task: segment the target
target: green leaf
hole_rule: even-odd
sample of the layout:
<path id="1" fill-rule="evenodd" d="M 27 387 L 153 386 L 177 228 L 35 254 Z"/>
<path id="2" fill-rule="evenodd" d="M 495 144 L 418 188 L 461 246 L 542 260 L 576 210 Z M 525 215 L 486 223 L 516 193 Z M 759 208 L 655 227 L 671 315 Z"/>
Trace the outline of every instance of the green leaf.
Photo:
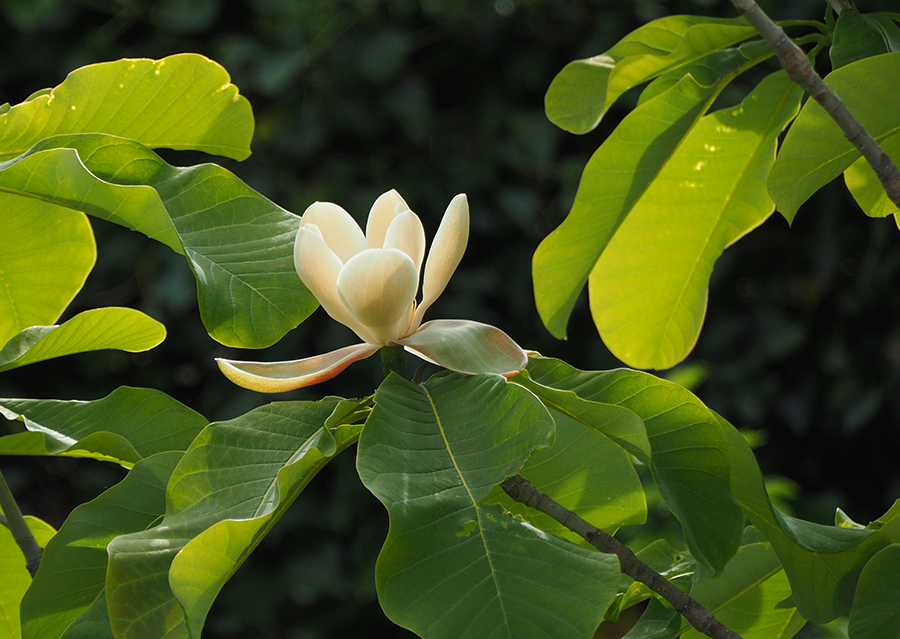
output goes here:
<path id="1" fill-rule="evenodd" d="M 841 12 L 837 20 L 829 53 L 833 70 L 864 58 L 885 53 L 900 51 L 900 28 L 891 20 L 883 16 L 861 14 L 857 8 L 851 6 Z"/>
<path id="2" fill-rule="evenodd" d="M 151 148 L 165 147 L 180 150 L 197 150 L 241 160 L 249 156 L 254 124 L 249 102 L 239 94 L 223 67 L 199 54 L 178 54 L 160 60 L 128 59 L 86 66 L 71 72 L 64 82 L 51 91 L 35 95 L 0 116 L 0 159 L 17 156 L 42 139 L 52 135 L 75 133 L 104 133 L 135 140 Z"/>
<path id="3" fill-rule="evenodd" d="M 218 592 L 313 477 L 332 457 L 357 440 L 361 426 L 343 425 L 359 415 L 360 403 L 329 398 L 316 402 L 279 402 L 258 408 L 232 420 L 210 424 L 195 439 L 173 473 L 167 488 L 165 516 L 158 525 L 145 531 L 116 537 L 108 546 L 109 564 L 106 579 L 107 606 L 114 634 L 120 639 L 199 637 L 209 608 Z"/>
<path id="4" fill-rule="evenodd" d="M 0 191 L 0 235 L 4 240 L 0 245 L 0 346 L 5 345 L 14 335 L 31 326 L 51 324 L 55 322 L 81 288 L 96 261 L 96 247 L 91 226 L 83 213 L 66 209 L 47 202 L 19 198 Z"/>
<path id="5" fill-rule="evenodd" d="M 789 517 L 775 510 L 766 492 L 762 476 L 751 449 L 739 432 L 719 416 L 727 440 L 731 466 L 731 485 L 736 499 L 740 502 L 752 524 L 769 540 L 783 566 L 792 590 L 792 602 L 804 618 L 815 623 L 825 623 L 849 612 L 856 583 L 863 566 L 876 552 L 887 544 L 886 536 L 878 532 L 821 525 Z"/>
<path id="6" fill-rule="evenodd" d="M 165 326 L 140 311 L 128 308 L 110 307 L 85 311 L 57 326 L 33 326 L 23 330 L 9 341 L 0 351 L 0 372 L 45 360 L 81 352 L 109 349 L 137 352 L 149 350 L 163 341 L 166 335 Z"/>
<path id="7" fill-rule="evenodd" d="M 137 463 L 124 479 L 92 500 L 75 508 L 46 548 L 37 574 L 22 603 L 23 633 L 26 638 L 49 639 L 64 636 L 69 637 L 78 632 L 76 628 L 90 628 L 92 637 L 112 636 L 108 620 L 97 622 L 96 615 L 106 613 L 104 586 L 108 561 L 107 544 L 118 535 L 146 530 L 159 520 L 165 510 L 165 488 L 171 474 L 182 454 L 178 452 L 168 452 L 155 455 Z"/>
<path id="8" fill-rule="evenodd" d="M 20 605 L 25 592 L 32 583 L 32 578 L 26 567 L 26 560 L 8 527 L 0 524 L 0 636 L 9 639 L 18 639 L 22 636 L 20 618 Z M 48 523 L 31 516 L 25 516 L 26 523 L 40 546 L 45 547 L 56 532 Z"/>
<path id="9" fill-rule="evenodd" d="M 871 217 L 886 217 L 890 215 L 896 215 L 900 210 L 888 197 L 881 182 L 869 163 L 864 157 L 860 157 L 849 166 L 844 172 L 844 179 L 848 189 L 865 214 Z M 900 158 L 900 136 L 894 135 L 880 142 L 880 146 L 891 158 Z"/>
<path id="10" fill-rule="evenodd" d="M 676 84 L 643 103 L 626 116 L 590 159 L 584 170 L 572 208 L 564 222 L 541 242 L 533 257 L 533 274 L 536 306 L 546 327 L 557 338 L 565 338 L 567 321 L 589 275 L 617 229 L 718 94 L 745 60 L 740 53 L 733 50 L 717 54 L 703 63 L 717 80 L 701 83 L 691 74 L 684 75 Z"/>
<path id="11" fill-rule="evenodd" d="M 618 572 L 617 560 L 544 533 L 497 506 L 478 503 L 504 478 L 515 473 L 533 450 L 549 443 L 553 435 L 553 421 L 536 397 L 492 374 L 466 377 L 448 373 L 419 386 L 392 374 L 376 391 L 376 404 L 361 435 L 356 463 L 363 483 L 390 511 L 390 530 L 376 565 L 376 584 L 382 608 L 393 621 L 428 639 L 447 637 L 590 637 L 615 594 Z"/>
<path id="12" fill-rule="evenodd" d="M 47 199 L 123 225 L 158 240 L 185 255 L 197 281 L 201 316 L 212 338 L 234 347 L 260 348 L 271 345 L 305 319 L 318 305 L 315 299 L 302 284 L 294 268 L 293 245 L 300 219 L 257 193 L 227 170 L 211 164 L 176 169 L 136 142 L 99 134 L 48 137 L 23 155 L 0 166 L 0 187 L 27 197 Z"/>
<path id="13" fill-rule="evenodd" d="M 161 452 L 186 450 L 194 438 L 208 423 L 204 417 L 163 393 L 154 389 L 134 388 L 123 386 L 101 399 L 92 401 L 39 400 L 35 399 L 0 399 L 0 414 L 9 419 L 23 421 L 28 431 L 0 437 L 0 455 L 59 455 L 71 457 L 86 457 L 119 463 L 129 467 L 142 459 Z"/>
<path id="14" fill-rule="evenodd" d="M 756 35 L 756 31 L 742 19 L 719 19 L 696 16 L 669 16 L 648 23 L 631 32 L 604 54 L 569 63 L 553 80 L 545 97 L 545 107 L 548 118 L 559 127 L 573 133 L 586 133 L 594 128 L 614 102 L 627 90 L 670 70 Z"/>
<path id="15" fill-rule="evenodd" d="M 823 108 L 814 100 L 808 100 L 786 135 L 768 181 L 769 193 L 782 215 L 791 223 L 800 206 L 815 192 L 849 167 L 861 155 Z M 900 130 L 894 105 L 900 103 L 900 85 L 885 79 L 897 77 L 900 72 L 900 53 L 887 53 L 848 64 L 830 73 L 825 80 L 874 139 L 881 144 L 893 139 Z"/>
<path id="16" fill-rule="evenodd" d="M 706 311 L 709 281 L 715 262 L 725 249 L 765 221 L 775 209 L 764 186 L 775 156 L 778 135 L 798 111 L 802 91 L 781 71 L 768 76 L 737 106 L 707 115 L 689 132 L 616 231 L 591 272 L 589 281 L 590 307 L 602 340 L 616 357 L 635 368 L 667 369 L 684 360 L 698 340 Z"/>
<path id="17" fill-rule="evenodd" d="M 728 448 L 724 430 L 716 416 L 688 391 L 672 383 L 641 372 L 624 369 L 599 372 L 578 370 L 559 360 L 531 357 L 527 370 L 534 381 L 545 386 L 573 392 L 584 400 L 622 405 L 636 414 L 644 421 L 650 442 L 653 477 L 666 504 L 681 523 L 688 549 L 701 565 L 713 573 L 720 571 L 737 550 L 744 524 L 744 514 L 731 493 Z"/>
<path id="18" fill-rule="evenodd" d="M 864 567 L 860 576 L 850 614 L 849 635 L 852 639 L 897 639 L 900 635 L 900 598 L 896 597 L 900 589 L 900 544 L 891 544 L 877 553 Z"/>

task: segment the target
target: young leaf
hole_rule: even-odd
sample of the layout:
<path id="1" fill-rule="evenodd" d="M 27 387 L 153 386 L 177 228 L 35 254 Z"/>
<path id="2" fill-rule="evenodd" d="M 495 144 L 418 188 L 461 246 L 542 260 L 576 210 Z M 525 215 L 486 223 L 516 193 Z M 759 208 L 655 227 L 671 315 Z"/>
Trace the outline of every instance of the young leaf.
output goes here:
<path id="1" fill-rule="evenodd" d="M 154 319 L 135 309 L 116 307 L 87 310 L 57 326 L 33 326 L 23 330 L 9 341 L 0 351 L 0 372 L 45 360 L 81 352 L 110 349 L 138 352 L 148 350 L 162 342 L 166 334 L 165 327 Z"/>
<path id="2" fill-rule="evenodd" d="M 786 135 L 768 180 L 769 193 L 782 215 L 791 223 L 800 206 L 815 192 L 849 167 L 861 154 L 827 113 L 815 100 L 808 100 Z M 894 106 L 900 102 L 900 84 L 884 80 L 900 75 L 900 53 L 888 53 L 854 62 L 832 72 L 825 79 L 827 83 L 842 100 L 875 140 L 880 144 L 889 142 L 899 133 Z"/>
<path id="3" fill-rule="evenodd" d="M 0 235 L 4 240 L 0 246 L 0 312 L 0 348 L 15 335 L 30 326 L 53 324 L 59 317 L 83 285 L 96 260 L 96 247 L 91 226 L 83 213 L 63 208 L 44 201 L 20 198 L 0 191 Z"/>
<path id="4" fill-rule="evenodd" d="M 22 638 L 20 618 L 20 605 L 23 597 L 32 582 L 32 578 L 26 567 L 26 560 L 9 529 L 5 525 L 0 525 L 0 636 L 10 639 Z M 25 516 L 26 523 L 40 546 L 45 547 L 52 538 L 55 532 L 49 524 L 32 516 Z"/>
<path id="5" fill-rule="evenodd" d="M 204 417 L 158 390 L 122 386 L 102 399 L 91 401 L 42 400 L 34 399 L 0 399 L 0 414 L 9 419 L 23 421 L 28 431 L 0 437 L 0 455 L 59 455 L 73 457 L 86 457 L 118 463 L 129 467 L 142 459 L 161 452 L 186 450 L 193 439 L 208 423 Z"/>
<path id="6" fill-rule="evenodd" d="M 200 636 L 207 613 L 217 593 L 312 478 L 333 457 L 356 440 L 361 426 L 343 425 L 345 418 L 352 418 L 358 413 L 347 409 L 347 402 L 334 397 L 315 402 L 280 402 L 263 406 L 232 420 L 210 424 L 195 439 L 173 473 L 167 488 L 165 516 L 158 525 L 145 531 L 118 536 L 108 544 L 109 564 L 106 581 L 107 604 L 112 629 L 119 639 L 166 636 L 177 637 Z"/>
<path id="7" fill-rule="evenodd" d="M 637 368 L 668 369 L 682 361 L 695 346 L 706 314 L 709 281 L 715 262 L 725 249 L 765 221 L 775 209 L 764 186 L 774 159 L 778 134 L 796 116 L 802 92 L 782 71 L 769 75 L 737 106 L 707 115 L 690 131 L 616 231 L 591 272 L 589 286 L 591 310 L 600 335 L 613 354 L 628 365 Z"/>
<path id="8" fill-rule="evenodd" d="M 580 371 L 558 360 L 534 357 L 529 360 L 528 372 L 534 381 L 544 386 L 571 391 L 586 400 L 622 405 L 643 419 L 650 442 L 653 477 L 666 504 L 680 521 L 688 548 L 696 560 L 710 572 L 719 572 L 738 549 L 745 516 L 731 493 L 728 451 L 724 432 L 715 415 L 688 391 L 672 383 L 641 372 L 622 369 L 602 372 Z"/>
<path id="9" fill-rule="evenodd" d="M 498 507 L 479 503 L 502 479 L 516 472 L 532 451 L 551 442 L 554 422 L 536 397 L 494 375 L 444 375 L 419 386 L 392 375 L 377 389 L 375 406 L 360 437 L 357 464 L 362 481 L 389 510 L 391 527 L 376 566 L 376 583 L 382 608 L 393 621 L 429 639 L 468 637 L 590 637 L 616 592 L 618 560 L 549 535 Z"/>
<path id="10" fill-rule="evenodd" d="M 121 482 L 101 493 L 97 498 L 75 508 L 46 548 L 37 574 L 22 602 L 23 633 L 26 638 L 55 639 L 88 622 L 99 610 L 84 615 L 98 601 L 103 613 L 106 609 L 104 589 L 108 559 L 107 544 L 118 535 L 145 530 L 161 517 L 165 508 L 165 486 L 182 453 L 168 452 L 154 455 L 138 463 Z M 107 619 L 104 634 L 91 623 L 92 637 L 112 636 Z"/>
<path id="11" fill-rule="evenodd" d="M 569 63 L 552 81 L 545 98 L 545 107 L 548 118 L 559 127 L 573 133 L 585 133 L 596 127 L 608 109 L 625 91 L 670 70 L 756 35 L 756 31 L 742 19 L 719 19 L 696 16 L 669 16 L 651 22 L 636 29 L 603 54 Z"/>
<path id="12" fill-rule="evenodd" d="M 850 614 L 849 635 L 854 639 L 900 639 L 900 599 L 896 596 L 900 588 L 900 544 L 895 543 L 881 550 L 865 565 L 860 576 Z"/>
<path id="13" fill-rule="evenodd" d="M 160 60 L 128 59 L 85 66 L 70 73 L 64 82 L 51 91 L 41 92 L 0 115 L 0 159 L 17 156 L 42 139 L 53 135 L 75 133 L 104 133 L 135 140 L 151 148 L 191 149 L 241 160 L 249 156 L 254 124 L 249 102 L 239 94 L 223 67 L 199 54 L 178 54 Z"/>

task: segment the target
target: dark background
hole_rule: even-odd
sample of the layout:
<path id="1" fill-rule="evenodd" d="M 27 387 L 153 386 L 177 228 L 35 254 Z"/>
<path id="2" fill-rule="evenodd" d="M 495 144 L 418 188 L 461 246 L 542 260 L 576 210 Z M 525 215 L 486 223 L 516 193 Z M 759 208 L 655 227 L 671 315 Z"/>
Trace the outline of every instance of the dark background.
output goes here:
<path id="1" fill-rule="evenodd" d="M 428 318 L 464 317 L 500 326 L 522 345 L 590 370 L 619 367 L 596 334 L 584 298 L 574 310 L 567 342 L 557 342 L 544 330 L 534 308 L 529 262 L 536 245 L 565 218 L 586 160 L 637 97 L 627 93 L 596 132 L 578 138 L 556 129 L 543 115 L 543 95 L 553 77 L 568 61 L 604 52 L 627 32 L 652 19 L 674 13 L 735 16 L 729 2 L 714 0 L 612 2 L 581 0 L 0 0 L 0 102 L 16 104 L 38 89 L 57 85 L 77 66 L 125 57 L 154 57 L 197 51 L 223 64 L 253 107 L 257 122 L 253 157 L 242 163 L 186 153 L 162 152 L 174 164 L 218 161 L 272 200 L 299 214 L 314 200 L 337 201 L 362 222 L 376 195 L 396 187 L 422 219 L 430 239 L 451 196 L 466 191 L 472 213 L 472 236 L 463 264 Z M 900 493 L 900 469 L 895 461 L 900 420 L 900 329 L 897 287 L 900 233 L 893 221 L 865 218 L 838 180 L 809 200 L 790 229 L 778 214 L 726 252 L 714 269 L 706 327 L 687 365 L 701 377 L 696 394 L 740 428 L 754 429 L 764 443 L 756 452 L 766 474 L 790 479 L 779 483 L 798 515 L 827 524 L 838 505 L 860 522 L 879 517 Z M 237 389 L 217 373 L 214 356 L 291 360 L 353 343 L 353 335 L 319 311 L 275 346 L 259 353 L 228 350 L 210 339 L 199 321 L 193 279 L 182 258 L 139 235 L 94 219 L 99 263 L 64 318 L 97 306 L 126 305 L 141 309 L 166 324 L 169 338 L 148 354 L 105 352 L 77 355 L 0 374 L 0 397 L 99 399 L 121 384 L 160 388 L 213 420 L 230 418 L 273 399 L 314 399 L 326 393 L 356 396 L 371 393 L 381 374 L 377 357 L 355 365 L 328 384 L 272 398 Z M 409 637 L 384 619 L 375 599 L 372 568 L 387 525 L 380 506 L 359 484 L 351 451 L 334 461 L 312 484 L 223 591 L 210 616 L 204 637 Z M 73 506 L 92 498 L 123 475 L 115 466 L 84 460 L 3 458 L 3 469 L 26 511 L 59 526 Z M 822 19 L 824 1 L 761 2 L 773 17 Z M 887 1 L 858 3 L 863 10 L 897 8 Z"/>

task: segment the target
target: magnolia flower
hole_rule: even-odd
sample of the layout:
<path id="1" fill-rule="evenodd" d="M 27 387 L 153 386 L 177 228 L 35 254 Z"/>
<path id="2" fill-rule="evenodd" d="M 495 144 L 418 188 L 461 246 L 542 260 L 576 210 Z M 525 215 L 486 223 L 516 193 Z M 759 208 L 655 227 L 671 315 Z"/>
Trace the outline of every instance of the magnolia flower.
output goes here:
<path id="1" fill-rule="evenodd" d="M 344 209 L 332 203 L 315 202 L 304 212 L 294 246 L 294 262 L 299 277 L 331 317 L 354 331 L 364 342 L 305 359 L 266 363 L 217 359 L 219 367 L 230 380 L 243 387 L 263 392 L 283 392 L 331 379 L 353 362 L 369 357 L 384 346 L 400 346 L 426 360 L 459 373 L 495 373 L 511 377 L 527 365 L 527 355 L 503 332 L 492 326 L 465 320 L 436 320 L 422 324 L 424 314 L 444 290 L 463 255 L 468 240 L 469 214 L 466 196 L 460 193 L 450 201 L 424 265 L 421 301 L 416 301 L 425 250 L 425 235 L 421 221 L 394 189 L 380 196 L 370 210 L 365 233 Z"/>

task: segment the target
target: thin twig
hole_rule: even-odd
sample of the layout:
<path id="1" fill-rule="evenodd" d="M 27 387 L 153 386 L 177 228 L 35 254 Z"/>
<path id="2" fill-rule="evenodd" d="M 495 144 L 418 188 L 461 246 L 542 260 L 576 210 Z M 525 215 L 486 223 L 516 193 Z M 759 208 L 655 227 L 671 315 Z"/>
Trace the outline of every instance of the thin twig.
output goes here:
<path id="1" fill-rule="evenodd" d="M 637 558 L 632 551 L 613 537 L 599 529 L 537 489 L 522 475 L 517 474 L 505 480 L 500 486 L 514 500 L 542 512 L 585 539 L 601 552 L 617 555 L 622 573 L 646 585 L 670 603 L 676 611 L 683 615 L 694 628 L 713 639 L 741 639 L 739 635 L 722 624 L 704 607 L 687 594 Z"/>
<path id="2" fill-rule="evenodd" d="M 827 85 L 814 69 L 807 56 L 785 34 L 783 30 L 771 21 L 753 0 L 730 0 L 741 14 L 760 34 L 774 52 L 789 78 L 820 104 L 841 129 L 847 138 L 864 156 L 877 175 L 891 201 L 900 209 L 900 172 L 895 164 L 849 110 L 844 103 Z"/>
<path id="3" fill-rule="evenodd" d="M 0 506 L 5 516 L 4 524 L 9 528 L 15 541 L 22 551 L 26 560 L 26 567 L 33 578 L 36 573 L 42 556 L 42 550 L 37 543 L 20 510 L 1 472 L 0 473 Z"/>

